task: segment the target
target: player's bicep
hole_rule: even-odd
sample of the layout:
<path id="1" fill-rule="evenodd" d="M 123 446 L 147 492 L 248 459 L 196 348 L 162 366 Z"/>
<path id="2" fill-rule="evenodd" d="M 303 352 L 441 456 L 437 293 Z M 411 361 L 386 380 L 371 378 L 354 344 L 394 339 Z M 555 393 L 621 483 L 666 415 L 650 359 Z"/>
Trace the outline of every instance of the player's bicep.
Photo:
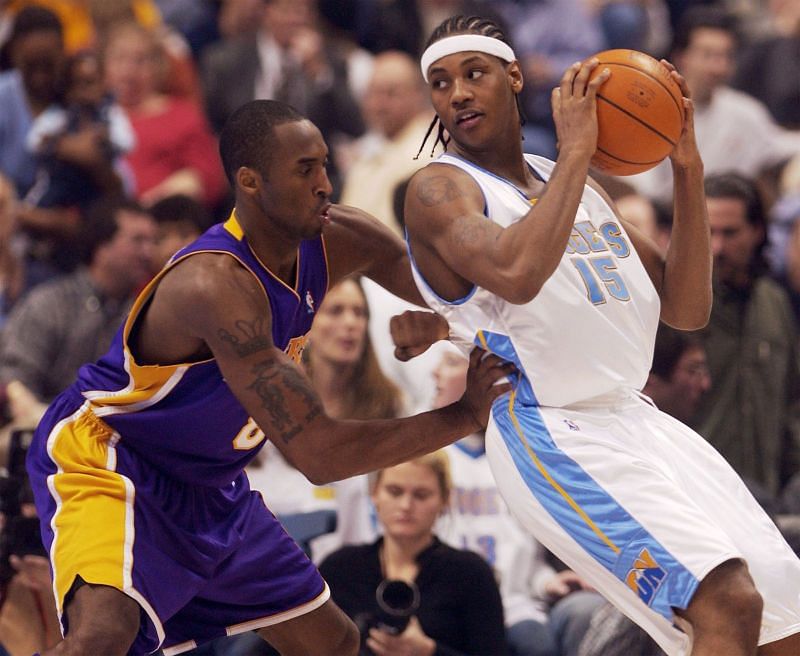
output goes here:
<path id="1" fill-rule="evenodd" d="M 496 243 L 503 229 L 485 216 L 485 200 L 480 190 L 472 179 L 461 171 L 445 172 L 435 171 L 418 173 L 410 184 L 406 198 L 406 219 L 413 236 L 412 243 L 418 238 L 426 248 L 432 249 L 447 265 L 456 274 L 481 286 L 491 288 L 491 280 L 498 270 L 492 256 Z"/>

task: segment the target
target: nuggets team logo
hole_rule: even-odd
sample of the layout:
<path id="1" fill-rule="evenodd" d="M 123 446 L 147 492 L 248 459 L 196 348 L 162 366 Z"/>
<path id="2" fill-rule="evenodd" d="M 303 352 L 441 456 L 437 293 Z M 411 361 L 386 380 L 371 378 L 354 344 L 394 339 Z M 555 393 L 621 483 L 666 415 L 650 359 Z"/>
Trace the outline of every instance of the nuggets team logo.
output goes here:
<path id="1" fill-rule="evenodd" d="M 307 308 L 307 312 L 312 315 L 315 311 L 314 300 L 310 292 L 307 289 L 305 296 L 305 301 Z"/>
<path id="2" fill-rule="evenodd" d="M 628 572 L 625 579 L 626 584 L 638 595 L 641 600 L 649 606 L 666 577 L 665 571 L 652 556 L 647 548 L 643 548 L 634 562 L 632 567 Z"/>

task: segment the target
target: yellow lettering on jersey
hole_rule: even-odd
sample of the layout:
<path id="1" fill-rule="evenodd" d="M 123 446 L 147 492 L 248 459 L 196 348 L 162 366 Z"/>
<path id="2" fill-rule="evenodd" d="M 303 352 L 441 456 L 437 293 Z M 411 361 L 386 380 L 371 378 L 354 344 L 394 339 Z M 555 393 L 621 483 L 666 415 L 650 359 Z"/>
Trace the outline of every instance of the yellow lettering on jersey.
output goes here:
<path id="1" fill-rule="evenodd" d="M 233 448 L 237 450 L 249 450 L 259 445 L 265 438 L 265 434 L 257 425 L 253 418 L 249 418 L 247 422 L 239 432 L 233 441 Z"/>
<path id="2" fill-rule="evenodd" d="M 302 335 L 291 339 L 287 345 L 285 352 L 289 358 L 297 364 L 301 364 L 302 355 L 308 340 L 308 335 Z"/>

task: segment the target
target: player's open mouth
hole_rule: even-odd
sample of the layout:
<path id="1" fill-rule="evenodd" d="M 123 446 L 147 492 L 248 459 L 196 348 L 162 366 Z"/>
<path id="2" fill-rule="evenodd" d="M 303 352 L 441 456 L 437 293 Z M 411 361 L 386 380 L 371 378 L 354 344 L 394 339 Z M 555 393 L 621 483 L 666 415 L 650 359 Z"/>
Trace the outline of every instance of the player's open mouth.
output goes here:
<path id="1" fill-rule="evenodd" d="M 328 213 L 330 208 L 332 204 L 329 202 L 325 202 L 320 208 L 317 214 L 320 218 L 322 222 L 326 224 L 330 222 L 330 218 Z"/>
<path id="2" fill-rule="evenodd" d="M 474 110 L 466 110 L 458 113 L 456 116 L 456 124 L 460 127 L 468 128 L 474 126 L 482 118 L 483 114 Z"/>

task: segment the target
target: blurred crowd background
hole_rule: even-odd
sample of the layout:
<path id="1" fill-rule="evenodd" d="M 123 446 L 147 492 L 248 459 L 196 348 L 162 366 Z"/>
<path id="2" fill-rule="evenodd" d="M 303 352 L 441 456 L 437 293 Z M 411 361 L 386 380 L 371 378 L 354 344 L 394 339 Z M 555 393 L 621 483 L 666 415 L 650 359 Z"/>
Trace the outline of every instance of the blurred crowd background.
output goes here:
<path id="1" fill-rule="evenodd" d="M 800 343 L 800 2 L 793 0 L 156 0 L 0 0 L 0 465 L 0 653 L 29 655 L 59 640 L 48 570 L 23 466 L 26 442 L 48 402 L 71 382 L 80 365 L 103 355 L 136 294 L 176 250 L 228 215 L 233 203 L 217 153 L 217 133 L 239 105 L 256 98 L 277 98 L 295 106 L 319 127 L 330 148 L 334 200 L 364 208 L 401 235 L 404 191 L 409 177 L 438 152 L 418 152 L 433 114 L 417 62 L 430 32 L 443 19 L 458 13 L 488 15 L 503 24 L 524 70 L 524 150 L 556 158 L 556 140 L 549 105 L 550 91 L 568 65 L 607 48 L 632 48 L 673 61 L 685 77 L 696 105 L 696 133 L 704 164 L 715 261 L 714 306 L 708 328 L 690 335 L 661 327 L 646 395 L 707 438 L 743 477 L 795 549 L 800 549 Z M 312 487 L 268 442 L 249 470 L 252 484 L 321 567 L 336 599 L 368 635 L 376 620 L 375 584 L 410 563 L 422 605 L 386 653 L 435 653 L 553 656 L 656 655 L 658 649 L 519 528 L 492 484 L 481 435 L 473 435 L 427 459 L 328 486 Z M 463 391 L 466 363 L 456 351 L 443 343 L 408 364 L 393 359 L 388 319 L 409 306 L 367 280 L 351 279 L 331 290 L 317 316 L 304 364 L 329 414 L 340 418 L 397 417 L 453 402 Z M 597 174 L 623 214 L 663 247 L 670 241 L 672 176 L 667 162 L 645 173 L 620 179 Z M 197 649 L 197 654 L 252 655 L 272 652 L 247 633 Z M 396 559 L 378 563 L 376 545 Z M 453 571 L 468 584 L 453 587 Z"/>

